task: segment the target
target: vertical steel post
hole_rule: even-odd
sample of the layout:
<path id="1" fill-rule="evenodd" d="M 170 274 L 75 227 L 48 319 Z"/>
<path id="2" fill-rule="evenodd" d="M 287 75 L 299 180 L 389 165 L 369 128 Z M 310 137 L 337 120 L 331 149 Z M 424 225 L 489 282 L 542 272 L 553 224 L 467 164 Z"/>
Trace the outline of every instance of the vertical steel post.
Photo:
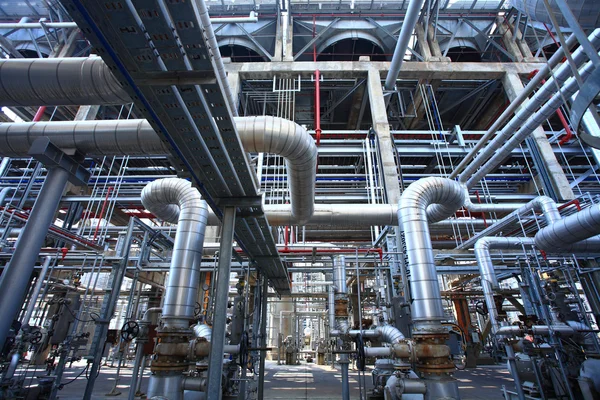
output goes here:
<path id="1" fill-rule="evenodd" d="M 70 175 L 64 168 L 56 167 L 49 170 L 27 222 L 16 245 L 16 249 L 9 263 L 5 268 L 0 285 L 0 321 L 4 321 L 0 326 L 0 344 L 4 343 L 11 327 L 11 323 L 19 311 L 23 299 L 22 294 L 26 292 L 39 252 L 45 240 L 48 229 L 52 222 Z"/>
<path id="2" fill-rule="evenodd" d="M 258 387 L 258 400 L 264 400 L 264 380 L 265 364 L 267 340 L 267 331 L 266 327 L 267 321 L 267 312 L 268 290 L 268 281 L 264 274 L 262 278 L 261 297 L 262 295 L 261 304 L 260 333 L 261 342 L 260 359 L 260 363 Z"/>
<path id="3" fill-rule="evenodd" d="M 219 254 L 216 298 L 214 310 L 213 326 L 211 347 L 209 360 L 208 379 L 206 398 L 208 400 L 220 400 L 222 393 L 221 385 L 222 377 L 223 355 L 226 328 L 227 310 L 230 271 L 235 220 L 236 207 L 224 207 L 224 214 L 222 228 L 222 233 Z"/>

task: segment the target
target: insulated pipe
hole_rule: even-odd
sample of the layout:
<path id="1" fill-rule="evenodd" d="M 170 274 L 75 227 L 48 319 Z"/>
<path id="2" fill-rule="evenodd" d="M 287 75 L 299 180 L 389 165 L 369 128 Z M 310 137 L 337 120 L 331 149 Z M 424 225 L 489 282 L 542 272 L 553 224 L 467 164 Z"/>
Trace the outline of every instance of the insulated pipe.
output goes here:
<path id="1" fill-rule="evenodd" d="M 414 29 L 419 17 L 420 12 L 426 0 L 410 0 L 402 25 L 390 66 L 384 86 L 386 90 L 394 90 L 408 46 L 410 40 Z"/>
<path id="2" fill-rule="evenodd" d="M 333 256 L 333 279 L 335 290 L 335 294 L 347 294 L 346 273 L 346 263 L 344 255 Z"/>
<path id="3" fill-rule="evenodd" d="M 7 195 L 11 192 L 16 190 L 16 188 L 12 187 L 5 187 L 0 190 L 0 207 L 3 206 Z"/>
<path id="4" fill-rule="evenodd" d="M 429 327 L 439 328 L 441 319 L 444 319 L 444 313 L 433 253 L 427 217 L 427 210 L 431 205 L 444 204 L 437 209 L 446 211 L 448 217 L 465 203 L 465 191 L 459 183 L 448 179 L 435 177 L 427 177 L 419 180 L 411 184 L 404 192 L 401 197 L 398 213 L 398 218 L 401 223 L 399 228 L 403 231 L 406 241 L 406 248 L 411 278 L 410 284 L 413 295 L 412 314 L 416 331 L 429 332 Z M 440 212 L 435 212 L 438 217 L 442 216 Z"/>
<path id="5" fill-rule="evenodd" d="M 539 230 L 535 236 L 535 243 L 538 248 L 547 252 L 566 251 L 589 252 L 598 251 L 600 244 L 600 238 L 596 237 L 600 232 L 600 204 L 594 204 L 588 208 L 559 220 Z"/>
<path id="6" fill-rule="evenodd" d="M 133 101 L 100 57 L 90 57 L 86 58 L 0 59 L 0 106 L 46 106 L 96 104 L 124 104 Z"/>
<path id="7" fill-rule="evenodd" d="M 204 323 L 202 324 L 198 324 L 193 327 L 194 335 L 198 338 L 202 338 L 206 339 L 206 341 L 210 342 L 212 337 L 212 328 L 208 325 Z"/>
<path id="8" fill-rule="evenodd" d="M 520 249 L 525 245 L 534 245 L 534 238 L 504 237 L 482 237 L 475 243 L 474 253 L 478 263 L 480 271 L 482 288 L 485 301 L 487 306 L 489 319 L 491 324 L 492 333 L 496 333 L 498 329 L 498 313 L 495 302 L 493 291 L 498 288 L 498 283 L 490 253 L 491 249 L 503 250 L 516 249 Z"/>
<path id="9" fill-rule="evenodd" d="M 502 231 L 502 229 L 515 221 L 522 215 L 533 210 L 542 213 L 548 226 L 561 218 L 557 205 L 554 200 L 546 196 L 538 196 L 527 203 L 521 206 L 491 226 L 482 231 L 459 246 L 458 249 L 469 249 L 481 238 L 490 237 Z M 485 212 L 501 212 L 505 211 L 503 204 L 494 204 L 476 205 L 471 202 L 467 195 L 464 206 L 470 211 Z"/>
<path id="10" fill-rule="evenodd" d="M 245 150 L 249 152 L 265 152 L 280 155 L 286 159 L 286 166 L 291 195 L 292 216 L 296 224 L 303 225 L 309 220 L 314 211 L 314 205 L 316 170 L 318 151 L 313 139 L 304 128 L 294 122 L 285 119 L 267 116 L 257 117 L 239 117 L 234 119 L 239 135 Z"/>
<path id="11" fill-rule="evenodd" d="M 141 194 L 142 204 L 156 216 L 163 220 L 177 225 L 175 240 L 172 253 L 171 263 L 163 307 L 162 319 L 165 328 L 189 329 L 189 323 L 194 317 L 194 308 L 197 296 L 204 237 L 207 220 L 207 206 L 196 189 L 186 180 L 174 178 L 168 178 L 155 181 L 145 186 Z"/>
<path id="12" fill-rule="evenodd" d="M 514 148 L 518 147 L 522 141 L 553 114 L 564 103 L 564 99 L 569 99 L 579 88 L 576 78 L 570 77 L 563 86 L 562 84 L 561 90 L 557 93 L 536 112 L 534 114 L 521 112 L 517 113 L 521 118 L 526 121 L 516 133 L 511 129 L 503 129 L 489 145 L 480 154 L 466 170 L 460 176 L 461 181 L 468 179 L 466 184 L 467 188 L 473 187 L 489 173 L 497 167 L 503 160 L 507 158 Z M 580 72 L 581 78 L 586 79 L 594 69 L 594 65 L 589 61 Z M 475 172 L 476 167 L 482 164 L 484 162 L 480 169 Z"/>
<path id="13" fill-rule="evenodd" d="M 477 169 L 487 161 L 494 153 L 500 147 L 506 142 L 506 138 L 511 136 L 525 121 L 529 121 L 532 114 L 552 95 L 557 91 L 572 74 L 572 70 L 566 62 L 557 69 L 557 70 L 535 94 L 514 116 L 500 132 L 496 136 L 477 156 L 465 169 L 459 176 L 459 182 L 466 182 Z M 583 50 L 580 48 L 573 53 L 573 59 L 578 67 L 586 60 L 586 56 Z M 588 37 L 596 49 L 600 44 L 600 28 L 596 30 Z M 550 114 L 554 113 L 556 109 L 562 105 L 562 98 L 558 92 L 553 98 L 558 97 L 561 102 Z M 539 73 L 535 76 L 545 76 Z M 569 95 L 564 98 L 570 98 Z M 539 124 L 533 128 L 537 128 Z"/>
<path id="14" fill-rule="evenodd" d="M 538 73 L 530 81 L 525 87 L 494 122 L 492 125 L 463 159 L 450 175 L 449 178 L 454 179 L 468 164 L 486 144 L 500 128 L 501 125 L 507 120 L 538 86 L 552 70 L 557 65 L 561 62 L 564 56 L 564 49 L 561 46 Z M 577 42 L 576 35 L 571 35 L 566 42 L 569 48 Z M 600 36 L 600 29 L 597 29 L 592 35 Z M 581 58 L 580 62 L 583 62 L 583 55 L 580 51 Z M 556 91 L 556 86 L 550 90 Z M 551 95 L 549 90 L 547 96 Z"/>

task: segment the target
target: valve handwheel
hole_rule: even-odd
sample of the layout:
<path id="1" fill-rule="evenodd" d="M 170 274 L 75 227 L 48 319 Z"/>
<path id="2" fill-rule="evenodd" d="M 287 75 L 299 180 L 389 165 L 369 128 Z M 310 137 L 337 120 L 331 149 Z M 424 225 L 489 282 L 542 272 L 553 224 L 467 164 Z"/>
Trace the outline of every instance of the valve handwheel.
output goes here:
<path id="1" fill-rule="evenodd" d="M 128 321 L 122 326 L 121 331 L 121 338 L 125 341 L 130 341 L 137 337 L 138 336 L 140 332 L 140 328 L 138 323 L 134 321 Z"/>
<path id="2" fill-rule="evenodd" d="M 41 341 L 43 337 L 43 335 L 42 333 L 38 328 L 30 333 L 29 339 L 30 343 L 35 344 L 39 344 Z"/>
<path id="3" fill-rule="evenodd" d="M 247 332 L 243 331 L 240 343 L 239 360 L 240 366 L 242 366 L 242 368 L 247 368 L 248 359 L 249 339 Z"/>

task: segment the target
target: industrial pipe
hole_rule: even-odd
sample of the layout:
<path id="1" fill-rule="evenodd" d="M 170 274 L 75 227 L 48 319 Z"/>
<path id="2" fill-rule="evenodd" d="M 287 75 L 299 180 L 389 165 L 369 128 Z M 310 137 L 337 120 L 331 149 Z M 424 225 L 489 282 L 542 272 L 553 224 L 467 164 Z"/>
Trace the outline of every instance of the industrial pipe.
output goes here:
<path id="1" fill-rule="evenodd" d="M 525 114 L 520 111 L 515 117 L 523 118 L 524 123 L 518 131 L 513 134 L 514 130 L 503 129 L 496 137 L 465 170 L 459 179 L 466 180 L 466 185 L 468 189 L 474 186 L 489 173 L 493 170 L 528 136 L 557 110 L 564 103 L 564 99 L 570 98 L 579 88 L 576 78 L 570 77 L 557 93 L 536 112 L 532 115 L 531 113 Z M 594 65 L 589 61 L 580 72 L 581 78 L 586 79 L 594 69 Z M 474 172 L 474 169 L 483 163 L 480 169 Z"/>
<path id="2" fill-rule="evenodd" d="M 401 223 L 400 228 L 406 240 L 406 249 L 411 277 L 410 286 L 413 294 L 412 315 L 416 332 L 428 332 L 433 328 L 436 332 L 442 328 L 440 321 L 445 318 L 434 259 L 428 224 L 428 209 L 433 205 L 440 205 L 434 213 L 437 217 L 442 217 L 441 211 L 446 211 L 446 219 L 464 204 L 465 192 L 460 184 L 445 178 L 430 177 L 419 180 L 411 184 L 403 193 L 400 202 L 398 213 L 398 219 Z"/>
<path id="3" fill-rule="evenodd" d="M 207 218 L 207 206 L 196 189 L 186 180 L 174 178 L 159 179 L 149 184 L 142 190 L 141 199 L 144 206 L 160 219 L 177 225 L 177 229 L 172 253 L 171 266 L 168 279 L 163 307 L 162 318 L 165 328 L 175 328 L 187 330 L 190 322 L 194 317 L 194 308 L 197 297 L 202 251 Z"/>
<path id="4" fill-rule="evenodd" d="M 384 86 L 386 90 L 394 90 L 408 46 L 410 40 L 414 29 L 419 17 L 420 12 L 426 0 L 410 0 L 403 20 L 401 29 Z"/>
<path id="5" fill-rule="evenodd" d="M 579 212 L 558 220 L 539 230 L 535 236 L 535 243 L 538 248 L 547 252 L 565 251 L 580 252 L 591 252 L 598 251 L 600 244 L 600 238 L 596 237 L 600 232 L 600 204 L 594 204 L 589 207 Z"/>
<path id="6" fill-rule="evenodd" d="M 498 288 L 498 281 L 494 269 L 490 253 L 491 249 L 503 250 L 516 249 L 520 249 L 526 245 L 534 245 L 534 238 L 506 237 L 482 237 L 476 242 L 474 250 L 475 256 L 480 269 L 481 281 L 484 297 L 488 311 L 488 315 L 491 325 L 492 333 L 496 333 L 498 329 L 498 313 L 495 302 L 493 291 Z"/>
<path id="7" fill-rule="evenodd" d="M 315 181 L 316 177 L 317 151 L 314 141 L 305 129 L 294 122 L 285 119 L 267 116 L 257 117 L 239 117 L 234 119 L 244 149 L 249 152 L 262 152 L 280 155 L 285 158 L 291 197 L 292 217 L 296 225 L 304 225 L 310 218 L 314 211 Z"/>

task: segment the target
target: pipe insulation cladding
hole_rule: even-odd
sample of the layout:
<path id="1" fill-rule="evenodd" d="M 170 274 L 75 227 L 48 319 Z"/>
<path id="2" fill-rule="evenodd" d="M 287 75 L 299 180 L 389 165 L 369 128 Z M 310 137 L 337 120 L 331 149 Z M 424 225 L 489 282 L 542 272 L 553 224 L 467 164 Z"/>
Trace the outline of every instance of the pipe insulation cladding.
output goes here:
<path id="1" fill-rule="evenodd" d="M 406 240 L 406 249 L 411 277 L 410 285 L 413 295 L 412 314 L 416 331 L 428 332 L 431 326 L 439 325 L 440 321 L 445 318 L 442 301 L 429 230 L 428 209 L 435 205 L 432 215 L 436 218 L 448 218 L 465 203 L 465 191 L 459 183 L 445 178 L 429 177 L 418 180 L 411 184 L 402 194 L 398 211 L 399 228 Z"/>
<path id="2" fill-rule="evenodd" d="M 197 299 L 204 238 L 208 215 L 207 204 L 202 200 L 198 191 L 186 180 L 174 178 L 168 178 L 155 181 L 145 186 L 141 193 L 142 204 L 157 217 L 167 222 L 177 224 L 177 228 L 163 307 L 162 319 L 165 328 L 189 329 L 189 323 L 194 317 L 194 307 Z"/>

